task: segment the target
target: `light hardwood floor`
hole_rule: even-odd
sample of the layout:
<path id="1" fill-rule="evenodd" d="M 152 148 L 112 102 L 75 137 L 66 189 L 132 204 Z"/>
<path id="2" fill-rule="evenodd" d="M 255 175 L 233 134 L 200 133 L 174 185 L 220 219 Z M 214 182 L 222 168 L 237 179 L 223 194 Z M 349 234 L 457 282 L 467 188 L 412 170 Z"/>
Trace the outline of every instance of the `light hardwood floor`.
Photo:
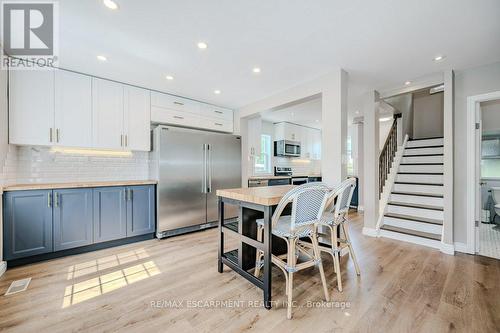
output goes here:
<path id="1" fill-rule="evenodd" d="M 284 277 L 276 267 L 273 271 L 273 299 L 280 304 L 268 311 L 261 307 L 252 307 L 251 301 L 261 302 L 263 293 L 234 272 L 226 268 L 223 274 L 217 273 L 217 233 L 215 229 L 163 240 L 153 240 L 44 262 L 8 270 L 0 279 L 0 330 L 20 332 L 116 331 L 159 332 L 238 332 L 247 331 L 270 332 L 467 332 L 500 332 L 500 261 L 483 257 L 460 254 L 449 256 L 432 249 L 392 240 L 371 238 L 361 235 L 362 215 L 354 215 L 351 225 L 351 234 L 361 268 L 361 276 L 357 278 L 352 263 L 347 257 L 342 258 L 344 293 L 336 291 L 331 256 L 322 254 L 333 303 L 329 303 L 330 307 L 311 307 L 309 302 L 321 302 L 323 295 L 319 274 L 314 267 L 296 274 L 294 286 L 294 299 L 297 303 L 291 320 L 287 321 L 284 290 Z M 3 296 L 11 281 L 32 276 L 28 291 L 8 296 Z M 223 307 L 196 308 L 192 301 L 233 301 L 232 308 Z"/>

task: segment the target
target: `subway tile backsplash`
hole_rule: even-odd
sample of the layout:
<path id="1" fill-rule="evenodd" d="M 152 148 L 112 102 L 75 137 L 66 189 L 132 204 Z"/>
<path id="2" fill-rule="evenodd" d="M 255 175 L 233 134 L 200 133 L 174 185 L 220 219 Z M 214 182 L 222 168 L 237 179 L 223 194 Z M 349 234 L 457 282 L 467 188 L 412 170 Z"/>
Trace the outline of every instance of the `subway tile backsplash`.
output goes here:
<path id="1" fill-rule="evenodd" d="M 0 176 L 0 184 L 6 185 L 20 183 L 72 182 L 77 181 L 102 181 L 125 180 L 149 180 L 149 152 L 134 152 L 129 156 L 95 155 L 81 155 L 77 153 L 69 154 L 65 152 L 53 151 L 49 147 L 10 146 L 3 172 Z"/>
<path id="2" fill-rule="evenodd" d="M 298 159 L 283 157 L 274 157 L 273 165 L 279 167 L 291 167 L 294 175 L 314 175 L 321 174 L 321 161 L 317 160 L 306 160 Z"/>

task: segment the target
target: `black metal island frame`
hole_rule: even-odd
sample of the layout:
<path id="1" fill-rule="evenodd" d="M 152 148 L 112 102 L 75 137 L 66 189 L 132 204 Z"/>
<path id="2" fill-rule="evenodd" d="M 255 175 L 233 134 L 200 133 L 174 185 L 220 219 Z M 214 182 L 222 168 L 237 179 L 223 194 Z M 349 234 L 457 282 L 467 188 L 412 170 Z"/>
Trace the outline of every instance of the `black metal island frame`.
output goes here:
<path id="1" fill-rule="evenodd" d="M 263 291 L 264 304 L 267 309 L 271 309 L 271 253 L 286 253 L 286 246 L 281 239 L 272 237 L 271 230 L 271 221 L 274 210 L 283 196 L 295 186 L 289 185 L 282 186 L 244 188 L 217 190 L 219 219 L 218 273 L 222 273 L 224 264 L 233 270 Z M 224 215 L 225 205 L 235 205 L 239 207 L 239 217 L 237 221 L 225 221 Z M 262 250 L 264 254 L 262 278 L 256 277 L 254 272 L 257 249 Z M 260 218 L 264 218 L 264 234 L 261 242 L 257 240 L 257 226 L 255 221 Z M 237 240 L 237 249 L 225 249 L 225 235 Z"/>

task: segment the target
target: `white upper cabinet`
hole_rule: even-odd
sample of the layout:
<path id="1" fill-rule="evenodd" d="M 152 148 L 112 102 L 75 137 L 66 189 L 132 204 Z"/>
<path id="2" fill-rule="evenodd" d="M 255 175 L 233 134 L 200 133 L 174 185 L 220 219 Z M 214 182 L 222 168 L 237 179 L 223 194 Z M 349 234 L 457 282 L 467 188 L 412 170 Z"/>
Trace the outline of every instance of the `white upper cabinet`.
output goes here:
<path id="1" fill-rule="evenodd" d="M 233 120 L 233 110 L 226 109 L 188 99 L 179 97 L 157 92 L 151 92 L 151 121 L 155 123 L 178 125 L 188 127 L 206 129 L 223 132 L 227 132 L 232 133 L 234 125 Z"/>
<path id="2" fill-rule="evenodd" d="M 249 119 L 247 123 L 248 125 L 248 152 L 249 156 L 253 157 L 257 157 L 261 155 L 261 143 L 262 125 L 262 121 L 261 117 L 254 117 L 256 118 Z"/>
<path id="3" fill-rule="evenodd" d="M 312 160 L 321 160 L 321 130 L 285 122 L 281 122 L 274 125 L 275 136 L 275 140 L 286 140 L 299 142 L 301 146 L 301 158 Z"/>
<path id="4" fill-rule="evenodd" d="M 124 88 L 122 84 L 117 83 L 101 79 L 92 78 L 92 88 L 93 94 L 92 98 L 93 106 L 92 112 L 93 118 L 92 134 L 93 140 L 93 147 L 97 148 L 112 149 L 125 149 L 125 137 L 123 129 L 124 117 Z"/>
<path id="5" fill-rule="evenodd" d="M 140 151 L 149 151 L 151 146 L 150 141 L 150 124 L 151 120 L 150 111 L 150 91 L 143 89 L 130 86 L 125 86 L 124 91 L 124 96 L 125 100 L 124 105 L 124 131 L 125 137 L 124 141 L 125 149 Z"/>
<path id="6" fill-rule="evenodd" d="M 30 145 L 50 145 L 55 143 L 54 114 L 54 70 L 32 70 L 34 71 L 11 70 L 9 73 L 9 141 L 11 144 Z"/>
<path id="7" fill-rule="evenodd" d="M 55 73 L 55 131 L 53 144 L 70 147 L 91 147 L 92 143 L 92 79 L 88 76 L 62 70 L 56 70 Z"/>

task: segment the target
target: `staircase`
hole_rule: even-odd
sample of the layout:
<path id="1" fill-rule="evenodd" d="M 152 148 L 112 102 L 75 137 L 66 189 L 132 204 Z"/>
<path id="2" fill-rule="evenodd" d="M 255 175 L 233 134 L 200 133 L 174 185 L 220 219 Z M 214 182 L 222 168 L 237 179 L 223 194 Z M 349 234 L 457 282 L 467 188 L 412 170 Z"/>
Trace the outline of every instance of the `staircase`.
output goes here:
<path id="1" fill-rule="evenodd" d="M 440 248 L 441 244 L 443 219 L 443 138 L 421 139 L 409 140 L 406 145 L 389 198 L 384 214 L 380 231 L 380 236 L 411 242 L 436 248 Z"/>

